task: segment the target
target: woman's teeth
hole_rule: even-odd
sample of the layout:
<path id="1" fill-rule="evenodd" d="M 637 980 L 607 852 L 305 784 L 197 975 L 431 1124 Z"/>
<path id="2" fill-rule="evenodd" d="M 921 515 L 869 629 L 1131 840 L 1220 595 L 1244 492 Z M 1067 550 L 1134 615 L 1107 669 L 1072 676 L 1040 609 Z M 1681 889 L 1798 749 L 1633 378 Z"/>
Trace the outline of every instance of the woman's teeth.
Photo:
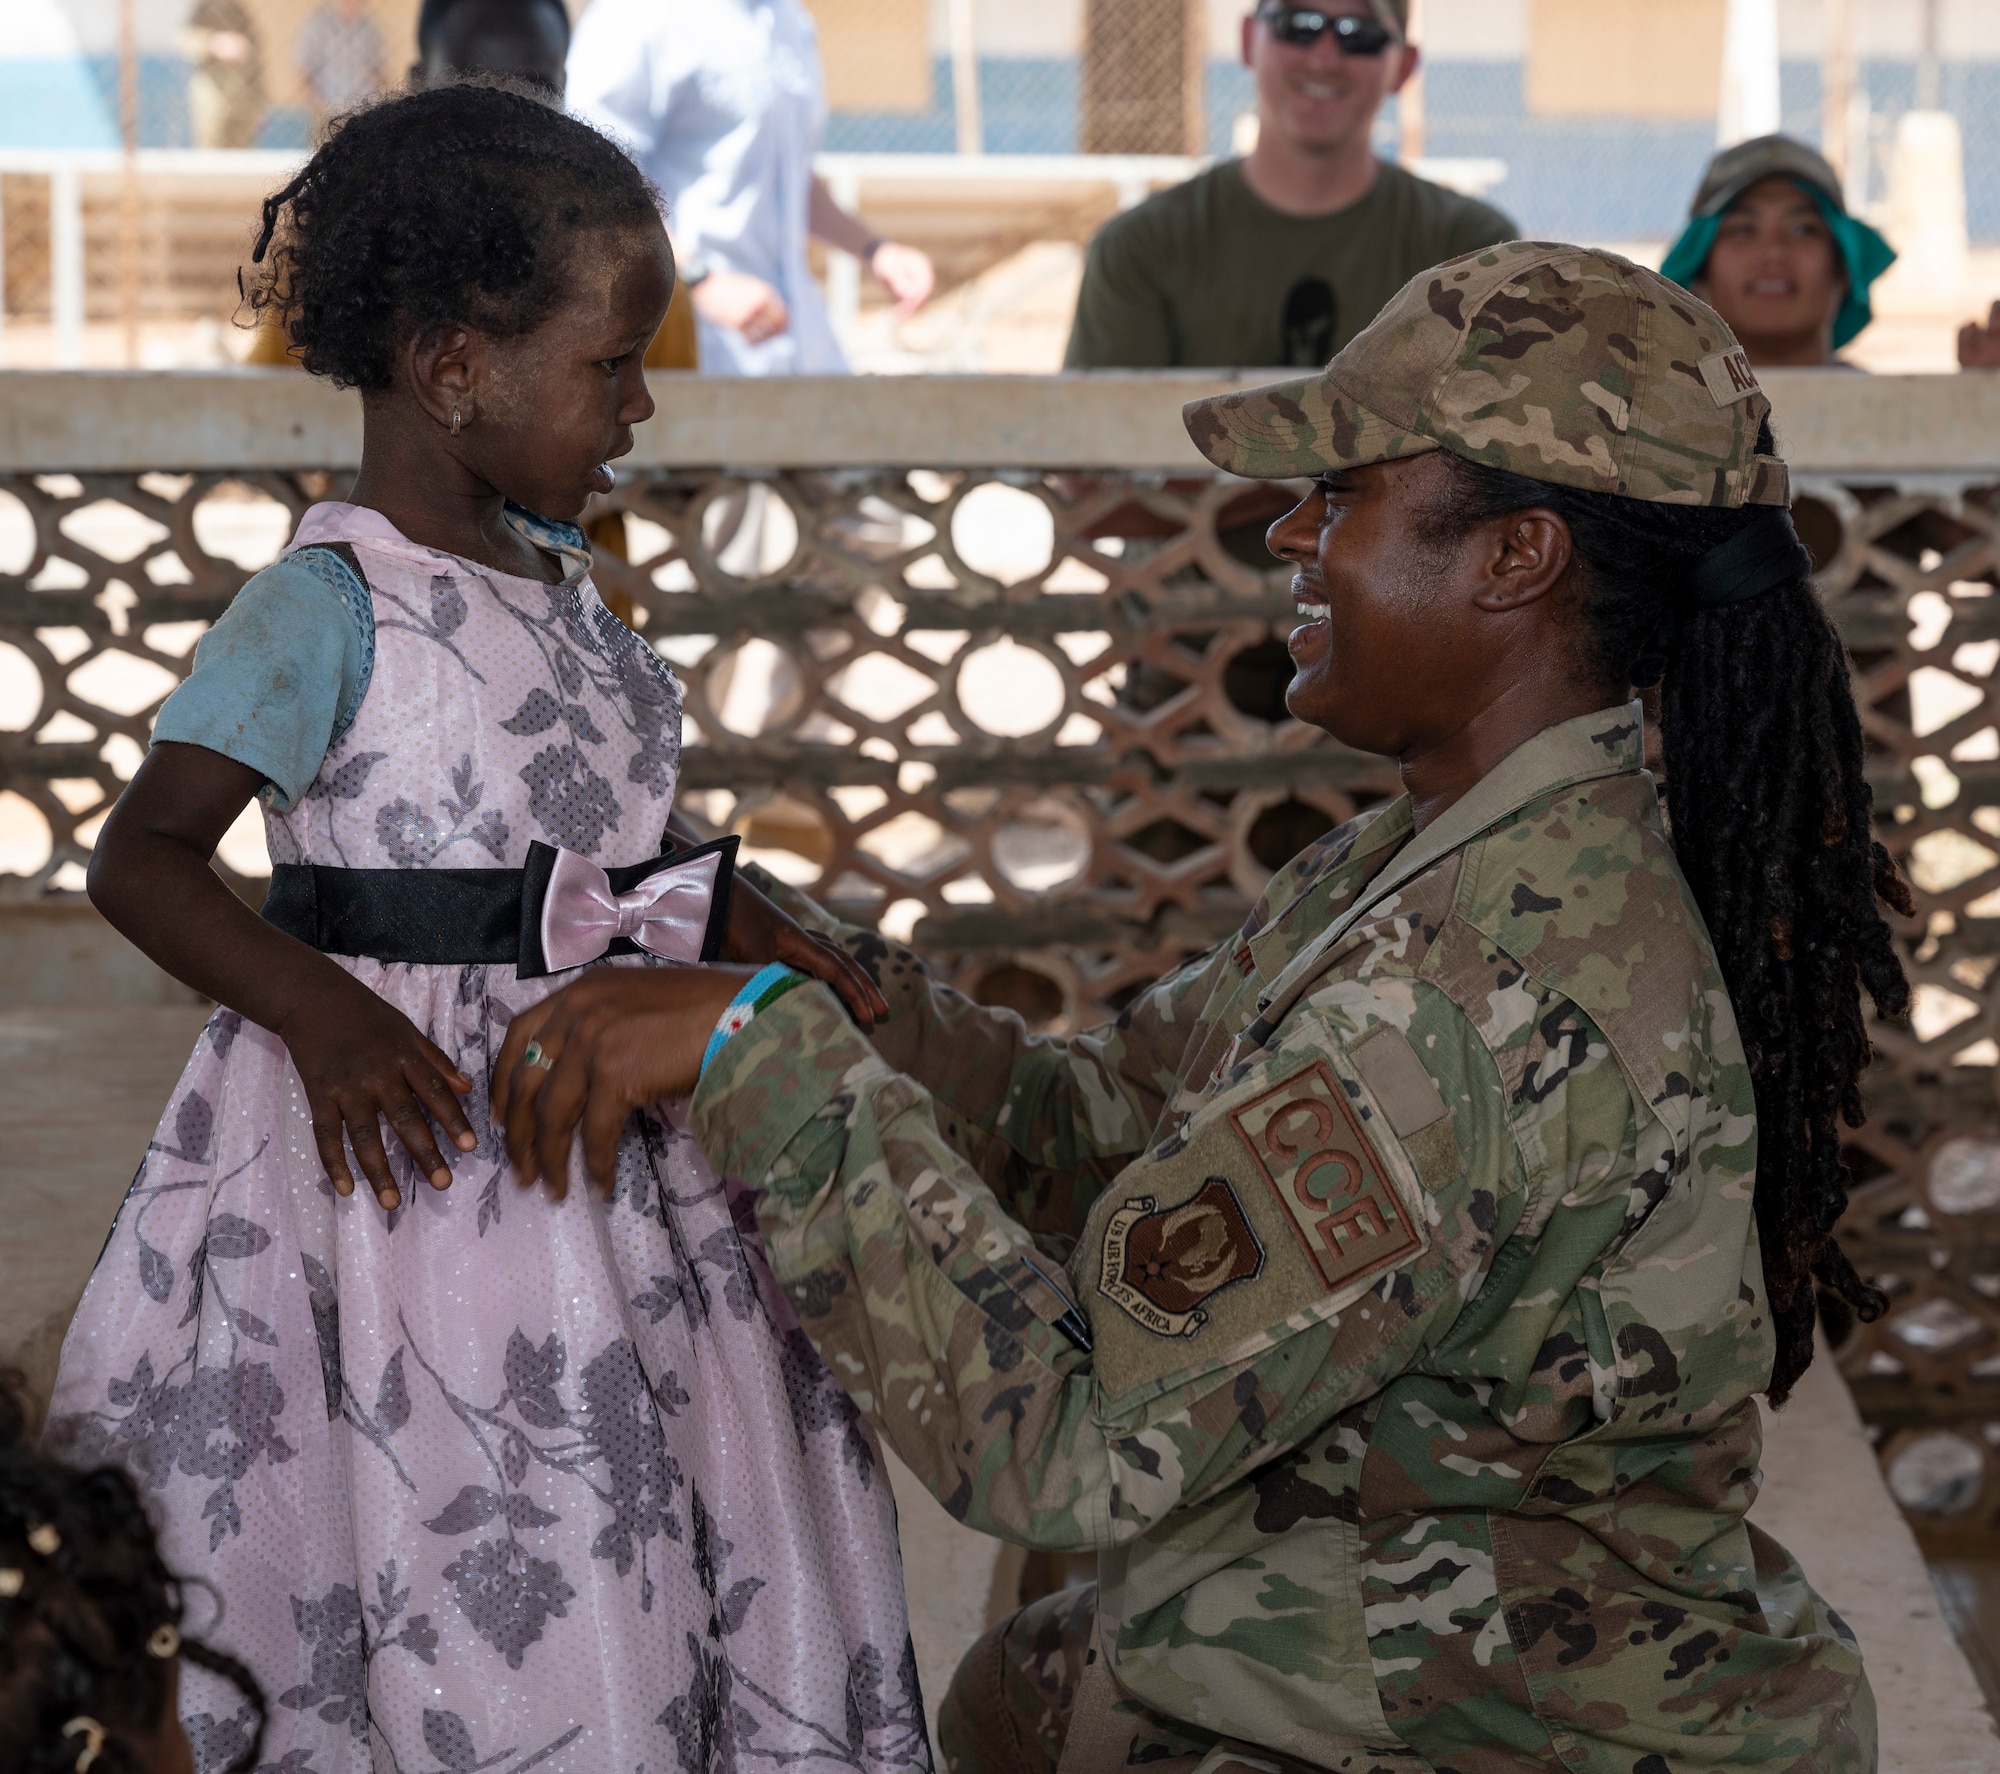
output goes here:
<path id="1" fill-rule="evenodd" d="M 1330 606 L 1322 603 L 1301 603 L 1296 606 L 1301 617 L 1308 622 L 1328 620 L 1330 616 Z"/>

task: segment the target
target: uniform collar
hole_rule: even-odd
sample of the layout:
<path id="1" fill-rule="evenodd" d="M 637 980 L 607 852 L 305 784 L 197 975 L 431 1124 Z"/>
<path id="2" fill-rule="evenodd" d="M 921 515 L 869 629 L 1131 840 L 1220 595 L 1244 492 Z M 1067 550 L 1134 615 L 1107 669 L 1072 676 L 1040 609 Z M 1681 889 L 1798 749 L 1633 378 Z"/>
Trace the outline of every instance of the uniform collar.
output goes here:
<path id="1" fill-rule="evenodd" d="M 1410 841 L 1290 963 L 1259 999 L 1259 1017 L 1277 1020 L 1324 968 L 1340 940 L 1370 911 L 1402 887 L 1530 805 L 1582 782 L 1644 769 L 1643 707 L 1637 700 L 1551 726 L 1518 747 Z M 1408 830 L 1412 819 L 1407 794 L 1381 816 L 1386 831 Z"/>
<path id="2" fill-rule="evenodd" d="M 1516 748 L 1425 830 L 1418 842 L 1449 822 L 1461 834 L 1458 843 L 1466 842 L 1539 798 L 1581 782 L 1644 769 L 1643 705 L 1636 699 L 1549 727 Z"/>

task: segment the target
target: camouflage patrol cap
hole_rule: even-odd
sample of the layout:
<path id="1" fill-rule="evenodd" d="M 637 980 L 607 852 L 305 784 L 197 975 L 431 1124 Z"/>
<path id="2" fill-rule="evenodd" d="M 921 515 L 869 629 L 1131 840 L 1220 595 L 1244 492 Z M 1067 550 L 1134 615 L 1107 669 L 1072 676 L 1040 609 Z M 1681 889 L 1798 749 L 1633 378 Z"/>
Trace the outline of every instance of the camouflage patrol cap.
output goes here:
<path id="1" fill-rule="evenodd" d="M 1820 192 L 1841 214 L 1847 211 L 1840 179 L 1824 156 L 1804 143 L 1778 133 L 1743 141 L 1717 154 L 1708 164 L 1689 214 L 1698 218 L 1720 213 L 1752 185 L 1769 176 L 1784 176 L 1803 183 Z"/>
<path id="2" fill-rule="evenodd" d="M 1248 478 L 1293 478 L 1447 449 L 1467 459 L 1545 481 L 1664 503 L 1727 506 L 1789 504 L 1788 474 L 1783 460 L 1755 449 L 1770 406 L 1732 332 L 1709 307 L 1657 274 L 1610 253 L 1561 244 L 1514 242 L 1478 250 L 1419 274 L 1319 374 L 1189 403 L 1183 417 L 1195 445 L 1218 467 Z"/>

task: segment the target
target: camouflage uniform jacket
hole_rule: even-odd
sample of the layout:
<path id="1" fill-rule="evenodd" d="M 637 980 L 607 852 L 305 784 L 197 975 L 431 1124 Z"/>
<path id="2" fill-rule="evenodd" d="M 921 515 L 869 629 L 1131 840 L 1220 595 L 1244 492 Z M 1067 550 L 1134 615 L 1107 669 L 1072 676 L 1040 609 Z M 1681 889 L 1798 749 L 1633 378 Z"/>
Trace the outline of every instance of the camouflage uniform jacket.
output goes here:
<path id="1" fill-rule="evenodd" d="M 719 1166 L 762 1187 L 759 1214 L 773 1263 L 834 1373 L 949 1510 L 973 1527 L 1043 1548 L 1100 1548 L 1099 1641 L 1122 1692 L 1151 1711 L 1163 1754 L 1237 1743 L 1311 1767 L 1668 1774 L 1714 1767 L 1835 1773 L 1874 1767 L 1873 1711 L 1854 1640 L 1779 1546 L 1743 1519 L 1758 1484 L 1760 1390 L 1774 1358 L 1753 1214 L 1754 1098 L 1727 992 L 1663 831 L 1636 704 L 1545 730 L 1413 839 L 1408 799 L 1359 817 L 1307 849 L 1276 877 L 1239 937 L 1158 982 L 1109 1027 L 1054 1040 L 931 983 L 907 952 L 851 931 L 890 993 L 892 1016 L 864 1039 L 819 984 L 792 991 L 723 1047 L 695 1095 L 693 1128 Z"/>

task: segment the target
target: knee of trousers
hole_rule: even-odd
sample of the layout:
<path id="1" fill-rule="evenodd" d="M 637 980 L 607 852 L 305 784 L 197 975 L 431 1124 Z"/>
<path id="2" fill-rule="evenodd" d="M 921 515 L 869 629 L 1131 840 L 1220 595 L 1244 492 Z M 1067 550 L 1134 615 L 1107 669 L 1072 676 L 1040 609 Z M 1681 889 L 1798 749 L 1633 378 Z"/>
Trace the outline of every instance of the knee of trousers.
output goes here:
<path id="1" fill-rule="evenodd" d="M 1092 1585 L 1039 1599 L 988 1629 L 963 1656 L 939 1708 L 938 1750 L 944 1774 L 1055 1774 L 1094 1628 L 1097 1589 Z"/>

